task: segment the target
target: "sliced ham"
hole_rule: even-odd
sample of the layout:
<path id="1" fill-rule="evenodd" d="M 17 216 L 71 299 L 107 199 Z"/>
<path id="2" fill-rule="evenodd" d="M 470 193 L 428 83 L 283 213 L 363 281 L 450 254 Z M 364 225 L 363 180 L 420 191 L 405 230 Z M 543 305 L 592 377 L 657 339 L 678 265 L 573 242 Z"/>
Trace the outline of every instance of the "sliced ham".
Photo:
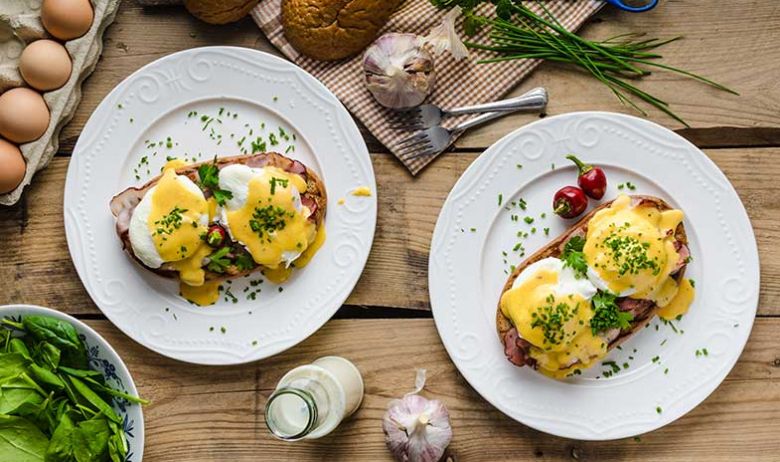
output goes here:
<path id="1" fill-rule="evenodd" d="M 617 303 L 620 310 L 624 312 L 628 312 L 632 314 L 635 320 L 643 319 L 654 306 L 655 304 L 652 300 L 627 298 L 618 299 Z"/>
<path id="2" fill-rule="evenodd" d="M 527 365 L 533 368 L 536 364 L 536 362 L 530 355 L 531 344 L 527 341 L 519 336 L 516 328 L 513 327 L 506 333 L 504 341 L 505 349 L 505 355 L 509 361 L 518 366 L 522 366 Z"/>
<path id="3" fill-rule="evenodd" d="M 671 275 L 677 272 L 687 264 L 690 256 L 690 251 L 686 245 L 679 241 L 675 241 L 675 248 L 678 253 L 679 257 L 678 261 L 673 269 Z"/>
<path id="4" fill-rule="evenodd" d="M 318 208 L 317 202 L 311 197 L 309 196 L 303 196 L 302 195 L 301 200 L 302 205 L 303 205 L 309 209 L 310 213 L 309 217 L 311 217 L 315 215 Z"/>

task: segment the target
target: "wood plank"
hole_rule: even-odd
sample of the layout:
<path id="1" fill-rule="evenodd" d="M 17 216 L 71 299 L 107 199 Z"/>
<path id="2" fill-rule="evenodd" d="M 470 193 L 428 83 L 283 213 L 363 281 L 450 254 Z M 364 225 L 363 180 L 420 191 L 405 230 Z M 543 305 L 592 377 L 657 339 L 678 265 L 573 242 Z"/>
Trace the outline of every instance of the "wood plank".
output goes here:
<path id="1" fill-rule="evenodd" d="M 661 461 L 695 460 L 724 461 L 767 460 L 778 453 L 777 435 L 780 430 L 780 341 L 776 334 L 780 326 L 780 319 L 758 319 L 744 354 L 727 379 L 703 404 L 670 426 L 642 436 L 640 442 L 629 439 L 607 442 L 584 442 L 554 437 L 532 430 L 502 415 L 473 391 L 456 370 L 440 343 L 432 320 L 337 320 L 330 323 L 302 344 L 274 358 L 242 366 L 217 368 L 189 365 L 164 358 L 132 342 L 106 321 L 88 321 L 115 347 L 127 364 L 142 395 L 153 403 L 145 409 L 146 449 L 144 461 L 175 461 L 336 460 L 391 460 L 383 442 L 381 419 L 389 400 L 401 396 L 412 388 L 416 368 L 427 368 L 429 376 L 424 396 L 443 400 L 450 412 L 455 435 L 448 453 L 454 460 L 526 460 L 564 461 L 573 460 L 613 461 L 624 460 Z M 367 391 L 361 409 L 329 437 L 313 442 L 282 443 L 271 438 L 262 415 L 265 403 L 279 378 L 289 369 L 330 354 L 342 355 L 354 361 L 364 376 Z"/>
<path id="2" fill-rule="evenodd" d="M 739 92 L 740 96 L 731 95 L 666 72 L 658 72 L 634 84 L 641 89 L 670 103 L 673 111 L 687 121 L 694 130 L 679 130 L 703 147 L 748 146 L 758 143 L 778 145 L 780 140 L 780 89 L 774 77 L 780 69 L 780 49 L 772 44 L 780 42 L 780 3 L 757 0 L 741 0 L 718 2 L 707 0 L 666 1 L 653 11 L 641 14 L 623 12 L 608 6 L 580 31 L 588 39 L 603 39 L 626 33 L 645 33 L 647 37 L 669 38 L 681 35 L 685 38 L 659 49 L 664 63 L 706 76 Z M 640 115 L 635 111 L 622 105 L 606 87 L 583 73 L 564 66 L 544 64 L 511 94 L 516 95 L 536 86 L 545 86 L 550 92 L 549 115 L 578 111 L 601 110 Z M 515 128 L 537 119 L 538 115 L 527 114 L 508 116 L 467 134 L 457 143 L 458 147 L 485 147 Z M 656 110 L 649 111 L 652 120 L 672 128 L 681 129 L 682 125 Z M 746 130 L 724 130 L 723 127 L 738 127 Z"/>
<path id="3" fill-rule="evenodd" d="M 587 38 L 603 38 L 626 32 L 644 32 L 653 37 L 685 35 L 685 39 L 662 48 L 666 63 L 702 73 L 739 91 L 739 98 L 666 74 L 657 74 L 640 83 L 641 88 L 671 102 L 676 111 L 696 130 L 682 130 L 682 134 L 707 147 L 727 146 L 780 145 L 780 90 L 774 77 L 780 69 L 780 48 L 773 45 L 780 40 L 780 11 L 777 3 L 758 0 L 733 0 L 714 8 L 710 0 L 682 1 L 666 2 L 652 12 L 635 15 L 606 7 L 582 31 Z M 244 46 L 278 54 L 249 18 L 227 26 L 212 26 L 193 19 L 182 7 L 143 8 L 132 2 L 122 2 L 116 23 L 107 30 L 105 49 L 98 68 L 85 83 L 82 101 L 72 121 L 63 131 L 61 139 L 62 153 L 70 153 L 81 130 L 98 103 L 124 78 L 147 63 L 174 52 L 199 46 L 220 45 Z M 584 110 L 632 112 L 619 104 L 611 93 L 588 77 L 561 67 L 545 65 L 519 86 L 514 95 L 541 84 L 549 89 L 551 97 L 548 115 Z M 516 115 L 502 119 L 466 135 L 458 143 L 458 147 L 469 148 L 485 147 L 513 129 L 535 119 L 538 115 Z M 656 112 L 651 112 L 653 119 L 676 129 L 682 126 Z M 372 152 L 385 152 L 384 148 L 363 129 Z M 737 127 L 741 130 L 721 130 L 720 127 Z"/>
<path id="4" fill-rule="evenodd" d="M 436 161 L 436 165 L 414 180 L 390 154 L 376 154 L 372 156 L 378 185 L 379 213 L 376 237 L 366 269 L 354 292 L 346 302 L 351 305 L 429 309 L 427 289 L 427 264 L 430 239 L 442 204 L 456 180 L 478 154 L 449 154 Z M 61 197 L 68 159 L 60 156 L 36 180 L 20 205 L 0 210 L 0 303 L 21 302 L 53 306 L 74 313 L 97 313 L 96 309 L 80 283 L 70 260 L 63 230 Z M 748 210 L 758 242 L 761 261 L 761 289 L 758 313 L 780 315 L 780 249 L 776 244 L 780 239 L 780 205 L 776 199 L 780 191 L 780 166 L 776 161 L 780 153 L 780 148 L 710 150 L 706 151 L 732 181 Z"/>

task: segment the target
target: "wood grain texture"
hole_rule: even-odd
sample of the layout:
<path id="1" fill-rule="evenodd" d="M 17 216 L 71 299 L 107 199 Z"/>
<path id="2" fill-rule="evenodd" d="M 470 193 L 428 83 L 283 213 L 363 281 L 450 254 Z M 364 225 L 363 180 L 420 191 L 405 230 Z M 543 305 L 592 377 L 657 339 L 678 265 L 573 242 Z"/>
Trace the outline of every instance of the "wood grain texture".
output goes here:
<path id="1" fill-rule="evenodd" d="M 427 268 L 429 245 L 436 219 L 447 194 L 465 169 L 477 157 L 474 153 L 449 154 L 438 161 L 436 167 L 423 172 L 418 178 L 412 178 L 390 154 L 373 154 L 372 158 L 378 184 L 379 210 L 376 238 L 364 274 L 347 302 L 351 305 L 423 309 L 429 309 L 427 286 Z M 69 158 L 56 158 L 16 207 L 0 209 L 0 299 L 0 303 L 21 302 L 52 306 L 73 313 L 94 313 L 98 312 L 83 288 L 71 263 L 64 236 L 61 197 Z M 758 313 L 780 315 L 780 249 L 776 244 L 780 239 L 780 181 L 779 148 L 756 148 L 752 149 L 717 149 L 706 151 L 733 183 L 748 211 L 757 237 L 761 262 L 761 286 Z"/>
<path id="2" fill-rule="evenodd" d="M 607 442 L 582 442 L 545 435 L 509 419 L 477 395 L 456 370 L 440 342 L 432 320 L 334 320 L 302 344 L 274 358 L 242 366 L 220 368 L 189 365 L 166 359 L 132 342 L 106 321 L 88 321 L 115 347 L 129 367 L 141 395 L 153 402 L 145 409 L 146 447 L 145 462 L 172 461 L 185 462 L 279 460 L 391 460 L 383 442 L 381 419 L 389 400 L 411 391 L 416 368 L 428 369 L 428 381 L 423 396 L 444 400 L 450 412 L 455 435 L 448 453 L 454 460 L 616 461 L 621 460 L 662 461 L 695 460 L 720 461 L 749 461 L 770 460 L 780 452 L 780 339 L 775 335 L 780 326 L 780 319 L 758 319 L 743 356 L 726 380 L 704 403 L 674 424 L 641 437 L 640 442 L 629 439 Z M 289 369 L 328 354 L 342 355 L 354 361 L 363 374 L 367 390 L 361 409 L 330 436 L 315 442 L 282 443 L 271 438 L 266 428 L 263 413 L 265 402 L 280 377 Z"/>
<path id="3" fill-rule="evenodd" d="M 680 131 L 703 147 L 780 145 L 780 85 L 775 77 L 780 71 L 780 48 L 775 45 L 780 39 L 780 3 L 761 0 L 722 0 L 716 5 L 710 0 L 670 1 L 647 13 L 632 15 L 607 6 L 581 30 L 587 38 L 605 38 L 627 32 L 643 32 L 652 37 L 668 37 L 684 35 L 684 39 L 666 46 L 661 50 L 666 63 L 701 73 L 741 92 L 739 98 L 666 73 L 658 73 L 638 83 L 639 87 L 669 101 L 677 112 L 694 128 Z M 212 26 L 198 21 L 180 7 L 144 8 L 131 1 L 122 2 L 116 23 L 107 30 L 105 49 L 97 69 L 84 85 L 84 96 L 71 123 L 64 129 L 61 138 L 61 153 L 70 153 L 81 130 L 98 103 L 122 80 L 142 66 L 170 53 L 199 46 L 224 45 L 249 47 L 279 55 L 249 18 L 224 26 Z M 557 65 L 543 65 L 512 93 L 519 94 L 535 86 L 543 85 L 548 88 L 551 98 L 548 114 L 587 110 L 617 111 L 636 114 L 620 104 L 605 87 L 579 72 Z M 512 130 L 537 118 L 535 114 L 509 116 L 467 134 L 456 143 L 458 148 L 484 148 Z M 676 129 L 683 127 L 656 111 L 651 111 L 651 119 Z M 386 152 L 384 148 L 359 124 L 372 152 Z"/>
<path id="4" fill-rule="evenodd" d="M 672 110 L 688 122 L 694 130 L 680 130 L 703 147 L 750 146 L 763 139 L 776 146 L 780 141 L 780 85 L 775 77 L 780 70 L 780 48 L 772 45 L 780 40 L 780 3 L 760 0 L 736 0 L 732 1 L 692 0 L 678 1 L 668 0 L 650 12 L 639 14 L 627 13 L 607 6 L 580 30 L 582 35 L 590 39 L 604 39 L 626 33 L 645 33 L 648 37 L 669 38 L 681 35 L 685 38 L 658 49 L 664 63 L 706 76 L 739 92 L 740 96 L 731 95 L 691 80 L 665 72 L 655 72 L 652 76 L 633 83 L 642 90 L 670 103 Z M 578 111 L 597 110 L 621 112 L 639 116 L 635 110 L 622 106 L 607 88 L 592 78 L 567 66 L 545 63 L 511 94 L 518 95 L 536 86 L 545 86 L 550 94 L 549 115 Z M 510 115 L 469 133 L 457 142 L 457 146 L 462 148 L 487 146 L 515 128 L 537 119 L 538 114 Z M 674 129 L 681 129 L 682 125 L 659 111 L 647 109 L 652 120 Z M 746 130 L 723 130 L 722 127 L 738 127 Z"/>

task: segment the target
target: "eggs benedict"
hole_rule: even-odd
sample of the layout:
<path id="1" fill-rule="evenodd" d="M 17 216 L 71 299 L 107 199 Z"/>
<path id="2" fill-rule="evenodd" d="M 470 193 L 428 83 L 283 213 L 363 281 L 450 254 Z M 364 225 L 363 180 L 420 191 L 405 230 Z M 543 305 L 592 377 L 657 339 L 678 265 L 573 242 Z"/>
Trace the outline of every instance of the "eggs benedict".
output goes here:
<path id="1" fill-rule="evenodd" d="M 161 175 L 140 188 L 129 188 L 112 199 L 111 208 L 116 220 L 117 232 L 127 252 L 144 267 L 161 275 L 179 279 L 181 296 L 198 305 L 214 304 L 218 299 L 220 282 L 260 270 L 273 282 L 282 282 L 290 276 L 294 268 L 301 268 L 308 263 L 325 240 L 324 220 L 326 201 L 324 186 L 316 174 L 299 162 L 274 152 L 218 159 L 213 161 L 189 165 L 177 160 L 171 161 L 164 167 Z"/>
<path id="2" fill-rule="evenodd" d="M 503 289 L 497 312 L 497 330 L 509 361 L 519 366 L 529 366 L 553 378 L 565 378 L 591 366 L 645 325 L 656 315 L 670 320 L 686 312 L 694 299 L 694 290 L 689 280 L 682 277 L 690 257 L 688 250 L 682 211 L 670 208 L 663 200 L 654 197 L 621 195 L 616 199 L 597 208 L 561 236 L 530 257 L 515 269 Z"/>

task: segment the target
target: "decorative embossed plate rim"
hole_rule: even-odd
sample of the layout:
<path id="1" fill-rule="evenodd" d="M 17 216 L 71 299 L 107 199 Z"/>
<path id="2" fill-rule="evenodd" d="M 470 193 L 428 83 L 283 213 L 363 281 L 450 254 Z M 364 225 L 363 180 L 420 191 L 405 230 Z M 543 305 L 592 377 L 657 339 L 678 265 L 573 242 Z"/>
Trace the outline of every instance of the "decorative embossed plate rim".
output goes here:
<path id="1" fill-rule="evenodd" d="M 106 382 L 115 388 L 138 397 L 137 390 L 129 371 L 119 355 L 103 337 L 90 327 L 79 320 L 71 316 L 53 309 L 34 305 L 15 304 L 0 306 L 0 319 L 8 317 L 18 321 L 25 316 L 32 315 L 53 317 L 71 323 L 87 345 L 90 364 L 93 369 L 103 372 Z M 144 424 L 142 408 L 139 404 L 132 404 L 115 399 L 113 404 L 114 408 L 123 420 L 123 427 L 127 436 L 128 452 L 124 462 L 139 462 L 143 460 L 144 444 Z"/>
<path id="2" fill-rule="evenodd" d="M 727 178 L 703 152 L 675 133 L 649 121 L 625 115 L 599 112 L 582 112 L 547 118 L 522 127 L 495 143 L 466 170 L 447 198 L 435 227 L 429 264 L 429 290 L 435 323 L 447 351 L 463 376 L 486 400 L 513 419 L 549 434 L 586 440 L 603 440 L 627 437 L 651 431 L 672 422 L 698 405 L 721 383 L 736 362 L 749 336 L 757 307 L 759 283 L 759 262 L 754 234 L 745 209 Z M 555 381 L 526 368 L 515 367 L 505 359 L 495 329 L 495 309 L 505 278 L 495 240 L 509 243 L 502 220 L 508 214 L 495 203 L 501 193 L 505 204 L 522 196 L 529 202 L 526 214 L 541 222 L 541 211 L 552 215 L 541 226 L 550 226 L 549 238 L 537 233 L 526 241 L 527 255 L 565 230 L 568 224 L 551 214 L 549 204 L 555 190 L 574 181 L 577 174 L 563 156 L 573 152 L 593 163 L 606 165 L 610 184 L 605 200 L 616 197 L 618 181 L 634 181 L 638 192 L 661 195 L 686 213 L 686 226 L 694 259 L 685 275 L 696 278 L 697 295 L 689 313 L 678 324 L 682 336 L 666 330 L 645 329 L 609 357 L 635 349 L 635 362 L 615 376 L 596 379 L 597 371 L 564 381 Z M 701 348 L 708 348 L 708 356 L 694 354 Z"/>
<path id="3" fill-rule="evenodd" d="M 119 84 L 100 104 L 87 123 L 74 150 L 67 174 L 64 201 L 64 214 L 67 239 L 73 263 L 89 295 L 108 318 L 132 339 L 165 356 L 192 363 L 222 365 L 244 363 L 269 357 L 299 343 L 323 325 L 343 303 L 358 280 L 367 259 L 373 239 L 376 220 L 376 197 L 358 198 L 347 195 L 353 188 L 364 185 L 376 191 L 374 174 L 367 148 L 352 118 L 335 96 L 313 77 L 287 61 L 259 51 L 232 47 L 206 47 L 178 52 L 146 65 Z M 279 294 L 251 301 L 240 297 L 239 303 L 197 310 L 175 295 L 175 288 L 162 289 L 168 282 L 147 273 L 126 256 L 117 237 L 108 204 L 113 195 L 128 186 L 119 179 L 129 177 L 122 172 L 133 146 L 143 145 L 143 136 L 174 111 L 195 103 L 220 99 L 256 105 L 258 109 L 288 122 L 310 149 L 331 201 L 326 220 L 327 240 L 306 270 L 298 271 Z M 344 205 L 335 204 L 339 197 L 349 197 Z M 224 325 L 227 334 L 219 333 Z"/>

